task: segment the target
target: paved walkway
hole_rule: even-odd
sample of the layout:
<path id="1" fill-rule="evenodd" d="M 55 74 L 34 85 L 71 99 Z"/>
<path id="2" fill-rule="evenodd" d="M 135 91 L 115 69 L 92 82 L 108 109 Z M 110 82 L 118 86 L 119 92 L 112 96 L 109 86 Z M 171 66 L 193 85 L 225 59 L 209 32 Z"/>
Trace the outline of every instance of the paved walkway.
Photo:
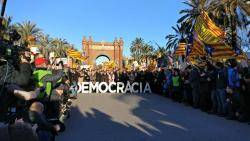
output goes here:
<path id="1" fill-rule="evenodd" d="M 83 95 L 79 95 L 79 99 L 75 100 L 71 109 L 71 117 L 67 122 L 67 130 L 55 139 L 58 141 L 250 141 L 250 125 L 244 123 L 240 123 L 236 121 L 232 121 L 213 115 L 209 115 L 193 108 L 184 106 L 183 104 L 175 103 L 168 99 L 154 94 L 139 94 L 135 95 L 129 94 L 87 94 Z"/>

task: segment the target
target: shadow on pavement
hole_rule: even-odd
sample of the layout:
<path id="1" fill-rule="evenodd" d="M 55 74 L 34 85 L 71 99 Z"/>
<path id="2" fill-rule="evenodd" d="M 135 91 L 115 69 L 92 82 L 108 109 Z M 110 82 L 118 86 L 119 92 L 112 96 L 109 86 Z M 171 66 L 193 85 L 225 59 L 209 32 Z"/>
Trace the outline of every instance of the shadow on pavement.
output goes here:
<path id="1" fill-rule="evenodd" d="M 242 140 L 246 140 L 249 136 L 248 132 L 250 128 L 246 125 L 231 121 L 224 120 L 225 119 L 203 113 L 198 110 L 195 110 L 190 107 L 186 107 L 181 104 L 172 102 L 170 100 L 157 95 L 151 94 L 131 95 L 124 94 L 120 95 L 116 95 L 107 99 L 113 99 L 105 102 L 118 102 L 118 106 L 112 103 L 108 106 L 102 105 L 103 103 L 99 104 L 95 104 L 96 102 L 100 102 L 104 100 L 93 96 L 90 100 L 87 96 L 81 98 L 86 98 L 93 104 L 85 109 L 78 107 L 79 103 L 74 107 L 71 108 L 71 117 L 67 122 L 66 128 L 68 127 L 65 132 L 56 139 L 58 141 L 120 141 L 180 141 L 184 140 L 187 141 L 218 141 L 225 140 L 229 141 Z M 121 113 L 119 113 L 119 106 L 123 106 L 120 110 Z M 115 112 L 117 114 L 111 114 Z"/>
<path id="2" fill-rule="evenodd" d="M 130 140 L 137 141 L 145 141 L 153 139 L 148 136 L 148 135 L 144 133 L 132 126 L 127 123 L 124 125 L 120 123 L 111 120 L 113 119 L 108 115 L 94 108 L 92 108 L 90 112 L 85 112 L 87 113 L 82 114 L 78 107 L 72 107 L 71 109 L 71 113 L 75 113 L 74 114 L 67 124 L 70 125 L 68 129 L 62 134 L 64 135 L 57 138 L 58 141 L 66 141 L 66 139 L 62 138 L 64 136 L 73 141 L 119 141 L 123 140 L 132 141 Z"/>
<path id="3" fill-rule="evenodd" d="M 179 123 L 183 123 L 179 121 L 182 111 L 174 111 L 178 105 L 177 103 L 170 104 L 170 105 L 165 103 L 167 103 L 165 98 L 156 95 L 155 97 L 150 96 L 151 94 L 128 95 L 127 95 L 125 94 L 126 95 L 121 95 L 118 97 L 116 97 L 116 99 L 124 102 L 129 102 L 126 104 L 130 104 L 131 100 L 137 97 L 136 99 L 140 99 L 137 103 L 137 104 L 134 109 L 131 110 L 131 114 L 137 117 L 140 121 L 144 121 L 136 124 L 143 130 L 143 131 L 150 135 L 150 140 L 157 141 L 167 141 L 165 140 L 177 141 L 185 139 L 185 137 L 190 138 L 189 130 L 186 125 L 181 124 Z M 185 118 L 180 120 L 185 120 L 186 117 L 182 117 L 182 118 Z"/>
<path id="4" fill-rule="evenodd" d="M 190 141 L 200 141 L 198 140 L 207 141 L 218 141 L 225 140 L 229 141 L 242 140 L 246 140 L 250 139 L 248 132 L 250 128 L 245 124 L 240 123 L 236 121 L 229 121 L 217 116 L 213 115 L 209 115 L 196 109 L 196 110 L 191 107 L 184 106 L 183 104 L 172 102 L 171 100 L 155 94 L 143 94 L 127 95 L 125 94 L 115 98 L 128 104 L 129 104 L 131 100 L 135 99 L 140 99 L 135 107 L 131 110 L 131 114 L 140 119 L 144 123 L 138 123 L 138 126 L 144 130 L 151 135 L 150 138 L 154 141 L 164 141 L 168 140 L 173 141 L 183 141 L 181 140 Z"/>

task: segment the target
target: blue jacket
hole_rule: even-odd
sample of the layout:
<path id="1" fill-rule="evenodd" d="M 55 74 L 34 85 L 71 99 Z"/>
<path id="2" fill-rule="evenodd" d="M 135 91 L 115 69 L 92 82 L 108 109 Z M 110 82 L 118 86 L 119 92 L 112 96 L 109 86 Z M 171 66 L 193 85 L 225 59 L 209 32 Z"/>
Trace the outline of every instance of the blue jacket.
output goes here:
<path id="1" fill-rule="evenodd" d="M 229 68 L 228 71 L 228 86 L 231 88 L 239 88 L 240 86 L 240 80 L 239 75 L 237 70 L 233 68 Z"/>

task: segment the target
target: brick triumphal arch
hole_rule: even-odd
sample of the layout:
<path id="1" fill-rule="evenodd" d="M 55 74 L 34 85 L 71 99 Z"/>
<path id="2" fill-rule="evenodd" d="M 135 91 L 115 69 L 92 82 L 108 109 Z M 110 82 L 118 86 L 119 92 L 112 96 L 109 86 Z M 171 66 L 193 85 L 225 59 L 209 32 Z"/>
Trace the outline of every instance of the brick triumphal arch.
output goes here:
<path id="1" fill-rule="evenodd" d="M 120 68 L 122 68 L 123 52 L 123 46 L 124 42 L 122 38 L 118 39 L 116 39 L 112 42 L 94 42 L 91 36 L 89 39 L 86 39 L 86 37 L 84 37 L 82 42 L 83 50 L 88 58 L 87 60 L 87 64 L 90 65 L 95 65 L 96 59 L 101 56 L 105 56 L 109 58 L 110 61 L 114 61 L 118 66 Z"/>

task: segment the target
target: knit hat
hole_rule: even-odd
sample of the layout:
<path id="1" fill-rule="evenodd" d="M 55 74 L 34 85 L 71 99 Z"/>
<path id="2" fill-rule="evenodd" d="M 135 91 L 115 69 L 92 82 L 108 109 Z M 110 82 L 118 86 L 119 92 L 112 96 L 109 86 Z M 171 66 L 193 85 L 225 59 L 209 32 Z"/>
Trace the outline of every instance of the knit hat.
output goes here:
<path id="1" fill-rule="evenodd" d="M 38 58 L 36 59 L 35 60 L 35 66 L 38 66 L 44 64 L 42 63 L 47 63 L 48 61 L 44 58 Z"/>

